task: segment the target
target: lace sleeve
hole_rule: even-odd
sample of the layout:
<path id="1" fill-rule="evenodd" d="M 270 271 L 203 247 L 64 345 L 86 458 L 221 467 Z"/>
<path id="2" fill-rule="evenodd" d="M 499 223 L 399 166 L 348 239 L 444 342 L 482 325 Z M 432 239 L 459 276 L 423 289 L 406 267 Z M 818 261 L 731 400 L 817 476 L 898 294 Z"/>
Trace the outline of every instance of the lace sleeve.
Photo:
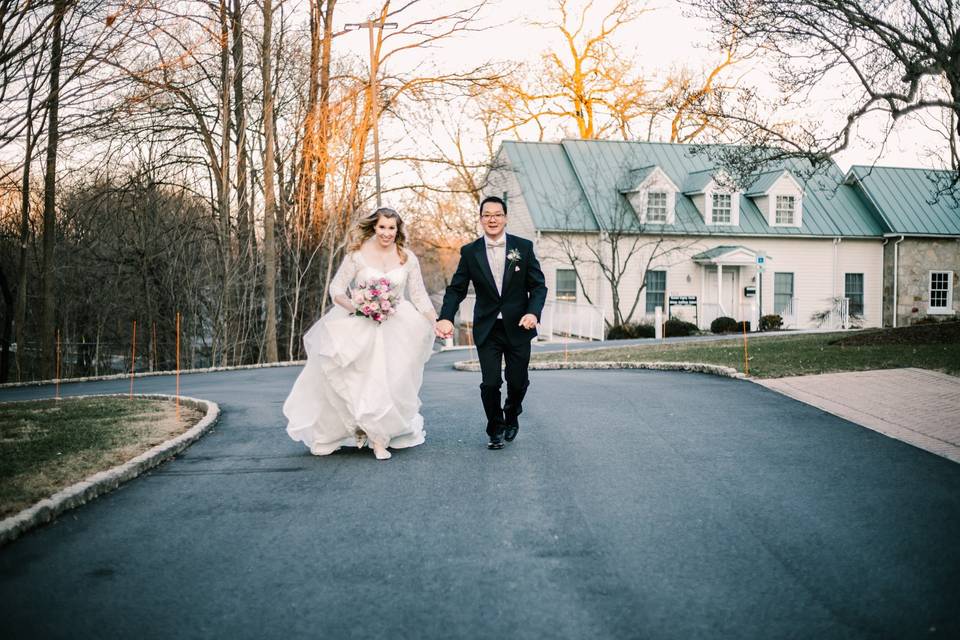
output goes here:
<path id="1" fill-rule="evenodd" d="M 420 312 L 427 312 L 431 313 L 435 316 L 436 312 L 427 292 L 423 279 L 418 259 L 415 254 L 407 250 L 408 259 L 411 263 L 410 268 L 410 272 L 407 281 L 407 290 L 409 299 Z"/>
<path id="2" fill-rule="evenodd" d="M 340 295 L 348 295 L 347 291 L 355 276 L 357 269 L 356 261 L 352 252 L 346 255 L 331 282 L 328 290 L 331 300 L 336 303 L 335 296 Z"/>

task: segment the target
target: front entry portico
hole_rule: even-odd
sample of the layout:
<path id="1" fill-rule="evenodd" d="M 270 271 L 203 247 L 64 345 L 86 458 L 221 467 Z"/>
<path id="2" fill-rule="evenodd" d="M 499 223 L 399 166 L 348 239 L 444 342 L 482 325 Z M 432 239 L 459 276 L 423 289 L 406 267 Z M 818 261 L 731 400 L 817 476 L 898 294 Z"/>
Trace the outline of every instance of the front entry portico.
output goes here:
<path id="1" fill-rule="evenodd" d="M 759 317 L 759 306 L 757 296 L 744 296 L 744 288 L 757 273 L 757 252 L 743 246 L 732 246 L 722 245 L 692 256 L 693 261 L 701 266 L 701 307 L 698 314 L 701 329 L 708 329 L 713 320 L 721 316 L 731 317 L 738 321 L 746 320 L 751 323 L 751 328 L 757 329 Z"/>

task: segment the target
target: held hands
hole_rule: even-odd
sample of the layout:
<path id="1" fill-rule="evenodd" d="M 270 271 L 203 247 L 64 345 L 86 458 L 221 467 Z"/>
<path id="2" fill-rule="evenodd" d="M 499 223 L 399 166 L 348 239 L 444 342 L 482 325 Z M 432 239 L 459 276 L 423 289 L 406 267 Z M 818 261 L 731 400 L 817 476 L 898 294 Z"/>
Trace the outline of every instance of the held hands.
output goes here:
<path id="1" fill-rule="evenodd" d="M 448 320 L 443 319 L 436 322 L 435 325 L 435 333 L 437 337 L 444 339 L 452 337 L 454 330 L 454 324 Z"/>
<path id="2" fill-rule="evenodd" d="M 519 326 L 523 328 L 528 330 L 533 329 L 536 327 L 538 321 L 536 316 L 533 314 L 526 314 L 519 320 Z"/>

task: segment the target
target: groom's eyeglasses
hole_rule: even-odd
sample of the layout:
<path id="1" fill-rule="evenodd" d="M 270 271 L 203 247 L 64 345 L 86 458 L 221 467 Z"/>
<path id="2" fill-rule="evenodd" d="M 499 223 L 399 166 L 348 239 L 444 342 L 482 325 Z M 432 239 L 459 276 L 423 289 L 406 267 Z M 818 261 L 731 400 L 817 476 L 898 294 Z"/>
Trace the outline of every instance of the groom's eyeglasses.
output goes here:
<path id="1" fill-rule="evenodd" d="M 481 214 L 481 219 L 486 220 L 499 219 L 505 217 L 505 214 L 501 213 L 496 213 L 492 214 Z"/>

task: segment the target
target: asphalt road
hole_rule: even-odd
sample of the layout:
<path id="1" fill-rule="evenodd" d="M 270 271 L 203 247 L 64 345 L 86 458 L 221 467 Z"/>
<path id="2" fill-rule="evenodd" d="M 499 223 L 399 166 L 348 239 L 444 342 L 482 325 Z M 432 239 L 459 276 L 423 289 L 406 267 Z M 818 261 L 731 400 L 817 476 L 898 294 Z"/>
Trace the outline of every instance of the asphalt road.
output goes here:
<path id="1" fill-rule="evenodd" d="M 183 376 L 182 393 L 219 402 L 224 412 L 218 426 L 178 458 L 0 550 L 0 617 L 4 638 L 919 638 L 960 636 L 960 466 L 746 382 L 700 374 L 642 371 L 535 371 L 518 440 L 499 453 L 485 450 L 477 373 L 453 372 L 448 365 L 464 353 L 446 353 L 430 361 L 422 395 L 429 439 L 422 447 L 399 451 L 386 463 L 352 449 L 319 459 L 286 437 L 280 407 L 299 367 Z M 64 385 L 65 394 L 126 391 L 127 381 Z M 172 392 L 172 377 L 138 379 L 138 392 Z M 49 387 L 0 390 L 0 401 L 51 394 Z"/>

